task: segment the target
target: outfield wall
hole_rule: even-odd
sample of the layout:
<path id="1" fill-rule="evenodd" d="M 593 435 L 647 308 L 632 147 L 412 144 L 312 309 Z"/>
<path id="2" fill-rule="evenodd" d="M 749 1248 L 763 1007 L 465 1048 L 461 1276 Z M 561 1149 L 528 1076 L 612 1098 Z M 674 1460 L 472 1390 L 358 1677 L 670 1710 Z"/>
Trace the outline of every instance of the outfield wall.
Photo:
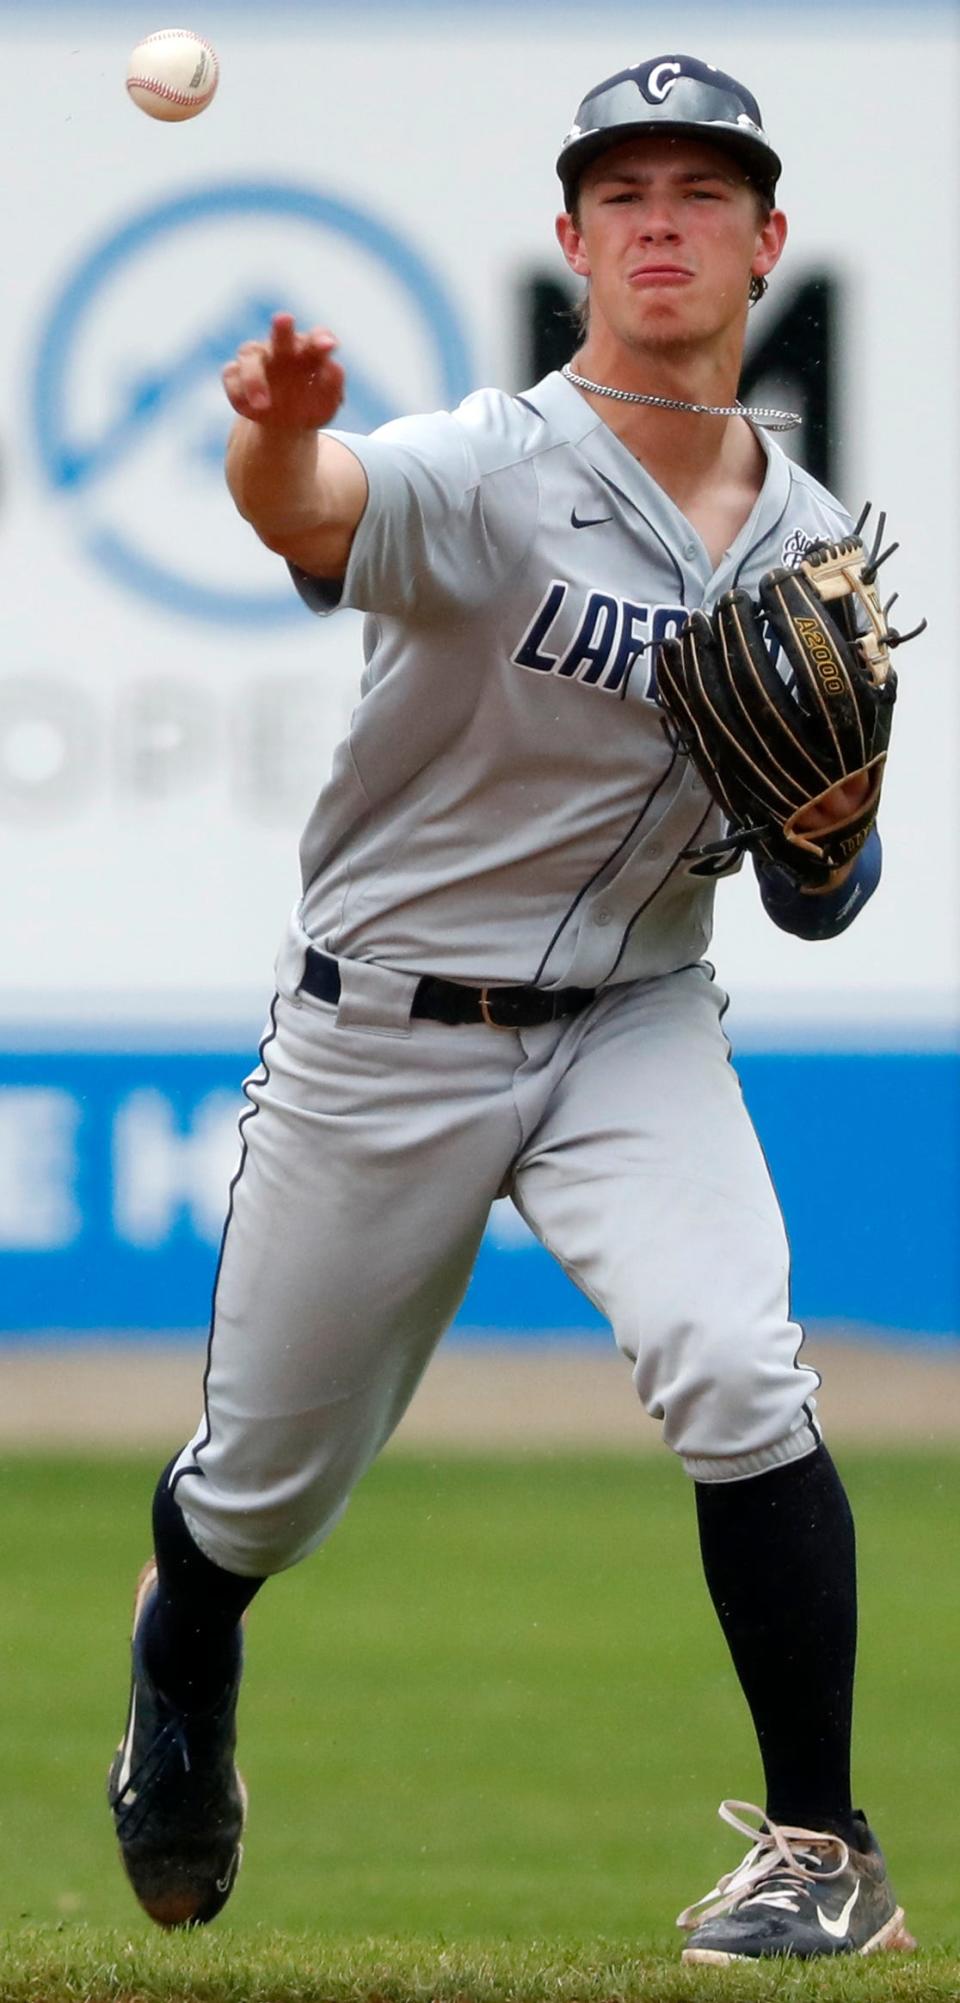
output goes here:
<path id="1" fill-rule="evenodd" d="M 194 24 L 217 41 L 224 73 L 215 105 L 186 127 L 156 126 L 130 107 L 123 88 L 127 49 L 145 29 L 142 7 L 0 4 L 0 131 L 8 182 L 30 192 L 8 210 L 0 380 L 0 555 L 5 639 L 0 689 L 0 1339 L 138 1328 L 153 1334 L 202 1324 L 235 1142 L 239 1081 L 254 1059 L 275 945 L 296 890 L 296 836 L 356 694 L 357 620 L 314 623 L 229 505 L 220 468 L 229 415 L 217 380 L 223 359 L 281 306 L 338 328 L 351 384 L 344 421 L 364 430 L 401 410 L 449 404 L 481 381 L 521 387 L 538 349 L 531 300 L 565 276 L 552 240 L 555 148 L 586 85 L 676 41 L 748 80 L 786 163 L 782 194 L 792 225 L 785 264 L 752 322 L 753 353 L 775 344 L 799 298 L 827 299 L 814 374 L 764 378 L 764 400 L 801 400 L 808 457 L 826 412 L 828 472 L 855 510 L 868 497 L 889 510 L 904 617 L 929 616 L 930 636 L 906 653 L 883 819 L 887 869 L 879 895 L 847 936 L 813 948 L 783 937 L 763 917 L 749 872 L 720 888 L 714 949 L 749 1101 L 774 1170 L 795 1244 L 795 1303 L 802 1316 L 945 1341 L 960 1332 L 960 863 L 954 821 L 960 721 L 951 574 L 940 553 L 958 546 L 958 27 L 955 7 L 733 5 L 677 9 L 610 5 L 591 11 L 589 46 L 575 8 L 477 4 L 378 6 L 278 5 L 204 0 Z M 460 1321 L 473 1334 L 602 1332 L 585 1305 L 499 1204 Z"/>
<path id="2" fill-rule="evenodd" d="M 0 1142 L 8 1167 L 1 1195 L 5 1329 L 33 1339 L 60 1339 L 63 1332 L 191 1330 L 205 1320 L 229 1178 L 236 1163 L 237 1082 L 249 1059 L 248 1051 L 9 1051 L 0 1064 Z M 747 1096 L 772 1167 L 794 1242 L 794 1305 L 804 1320 L 851 1324 L 943 1341 L 957 1332 L 960 1295 L 960 1060 L 942 1051 L 866 1053 L 775 1050 L 746 1052 L 739 1064 Z M 475 1338 L 562 1333 L 605 1342 L 605 1325 L 533 1239 L 509 1203 L 497 1203 L 458 1324 Z"/>

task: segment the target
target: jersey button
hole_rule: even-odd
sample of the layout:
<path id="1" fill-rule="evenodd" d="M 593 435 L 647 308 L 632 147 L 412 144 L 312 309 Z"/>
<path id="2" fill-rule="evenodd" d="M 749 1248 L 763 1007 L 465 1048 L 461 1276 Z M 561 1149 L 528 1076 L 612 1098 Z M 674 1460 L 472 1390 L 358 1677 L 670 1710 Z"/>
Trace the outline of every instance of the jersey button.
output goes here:
<path id="1" fill-rule="evenodd" d="M 596 911 L 594 921 L 597 926 L 606 926 L 611 922 L 612 914 L 608 908 L 602 907 Z"/>
<path id="2" fill-rule="evenodd" d="M 683 557 L 688 560 L 693 559 L 696 554 L 696 545 L 691 542 L 683 547 Z"/>
<path id="3" fill-rule="evenodd" d="M 658 841 L 651 841 L 646 846 L 646 855 L 655 860 L 663 855 L 663 844 Z"/>

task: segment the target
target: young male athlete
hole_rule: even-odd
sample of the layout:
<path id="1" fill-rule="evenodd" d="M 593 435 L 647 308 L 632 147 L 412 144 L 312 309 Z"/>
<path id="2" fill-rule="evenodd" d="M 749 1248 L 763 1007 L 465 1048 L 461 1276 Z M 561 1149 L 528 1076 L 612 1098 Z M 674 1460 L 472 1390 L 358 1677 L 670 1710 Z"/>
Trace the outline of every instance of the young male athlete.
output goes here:
<path id="1" fill-rule="evenodd" d="M 246 1800 L 233 1762 L 243 1611 L 266 1579 L 318 1547 L 401 1416 L 466 1287 L 492 1202 L 505 1195 L 611 1325 L 643 1402 L 693 1481 L 706 1580 L 756 1728 L 766 1781 L 765 1810 L 722 1809 L 751 1844 L 745 1863 L 681 1918 L 693 1960 L 864 1952 L 907 1940 L 876 1839 L 851 1798 L 849 1760 L 856 1617 L 853 1531 L 848 1503 L 814 1417 L 815 1374 L 797 1360 L 803 1334 L 790 1315 L 785 1230 L 720 1027 L 726 999 L 705 962 L 714 886 L 689 852 L 722 835 L 724 823 L 691 762 L 668 743 L 652 693 L 656 646 L 735 583 L 748 590 L 789 551 L 846 534 L 850 518 L 735 405 L 748 307 L 779 259 L 787 226 L 773 199 L 780 166 L 749 91 L 702 62 L 676 55 L 637 65 L 591 91 L 561 152 L 559 242 L 569 267 L 588 283 L 588 326 L 574 365 L 518 396 L 483 390 L 454 412 L 402 419 L 365 438 L 325 431 L 343 396 L 334 338 L 277 316 L 269 340 L 244 345 L 223 376 L 235 413 L 227 473 L 235 503 L 319 614 L 347 605 L 366 612 L 363 694 L 302 840 L 303 897 L 282 947 L 217 1274 L 201 1425 L 157 1485 L 152 1562 L 136 1597 L 131 1707 L 109 1786 L 123 1860 L 141 1905 L 163 1926 L 209 1921 L 229 1897 L 239 1863 Z M 761 866 L 760 894 L 778 926 L 812 940 L 839 933 L 874 889 L 881 862 L 875 829 L 855 859 L 814 890 Z M 809 810 L 810 831 L 847 820 L 866 794 L 858 779 Z"/>

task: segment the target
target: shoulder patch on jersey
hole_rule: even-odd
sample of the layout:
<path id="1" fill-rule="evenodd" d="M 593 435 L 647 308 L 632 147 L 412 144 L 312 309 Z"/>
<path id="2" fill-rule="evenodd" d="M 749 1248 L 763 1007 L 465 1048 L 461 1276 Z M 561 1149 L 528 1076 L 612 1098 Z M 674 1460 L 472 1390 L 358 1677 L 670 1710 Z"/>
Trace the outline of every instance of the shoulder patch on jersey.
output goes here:
<path id="1" fill-rule="evenodd" d="M 798 568 L 807 553 L 814 545 L 815 539 L 801 529 L 793 529 L 784 540 L 781 555 L 781 562 L 786 568 Z"/>

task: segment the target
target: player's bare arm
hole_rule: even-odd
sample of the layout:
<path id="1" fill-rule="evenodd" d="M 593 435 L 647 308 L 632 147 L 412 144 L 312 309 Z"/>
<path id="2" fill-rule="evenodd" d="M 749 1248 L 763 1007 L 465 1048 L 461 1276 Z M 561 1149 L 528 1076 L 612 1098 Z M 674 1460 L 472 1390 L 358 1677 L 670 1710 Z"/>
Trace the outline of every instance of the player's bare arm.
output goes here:
<path id="1" fill-rule="evenodd" d="M 343 577 L 352 540 L 367 502 L 367 480 L 361 464 L 345 446 L 321 434 L 339 410 L 344 395 L 344 371 L 335 358 L 336 337 L 324 328 L 298 334 L 292 315 L 276 314 L 267 340 L 245 342 L 223 370 L 224 389 L 237 417 L 227 447 L 226 478 L 237 508 L 268 548 L 319 577 Z"/>

